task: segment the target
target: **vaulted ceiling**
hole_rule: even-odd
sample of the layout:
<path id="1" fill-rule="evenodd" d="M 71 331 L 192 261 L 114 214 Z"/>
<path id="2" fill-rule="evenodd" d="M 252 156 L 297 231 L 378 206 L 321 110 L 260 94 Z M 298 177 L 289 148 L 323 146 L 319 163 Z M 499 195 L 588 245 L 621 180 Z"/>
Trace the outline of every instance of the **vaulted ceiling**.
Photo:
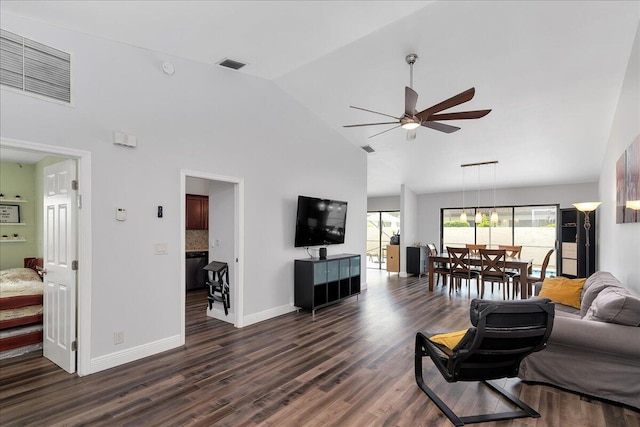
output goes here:
<path id="1" fill-rule="evenodd" d="M 237 71 L 273 81 L 356 147 L 369 145 L 376 151 L 368 156 L 368 195 L 373 196 L 398 194 L 402 183 L 418 193 L 457 191 L 463 186 L 460 164 L 495 160 L 498 187 L 513 187 L 597 181 L 617 103 L 640 17 L 640 2 L 632 1 L 245 1 L 1 1 L 0 10 L 117 41 L 214 65 L 226 57 L 249 64 Z M 492 108 L 492 112 L 482 119 L 447 122 L 463 129 L 450 135 L 420 126 L 415 141 L 406 141 L 406 131 L 399 128 L 369 139 L 387 126 L 343 128 L 346 124 L 388 121 L 382 116 L 349 108 L 351 104 L 399 117 L 404 111 L 404 87 L 409 85 L 409 67 L 404 57 L 411 52 L 419 56 L 414 68 L 413 87 L 419 95 L 418 110 L 424 109 L 469 88 L 476 87 L 474 99 L 450 111 Z M 493 186 L 493 169 L 477 178 L 466 177 L 474 185 Z"/>

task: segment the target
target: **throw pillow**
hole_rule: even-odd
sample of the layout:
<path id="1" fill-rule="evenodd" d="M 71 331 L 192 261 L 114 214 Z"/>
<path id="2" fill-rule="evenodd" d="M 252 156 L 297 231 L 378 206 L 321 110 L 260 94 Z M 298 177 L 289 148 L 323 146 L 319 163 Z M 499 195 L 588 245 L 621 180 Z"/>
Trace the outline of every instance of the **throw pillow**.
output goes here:
<path id="1" fill-rule="evenodd" d="M 640 298 L 632 295 L 622 288 L 611 287 L 601 291 L 594 300 L 583 319 L 614 323 L 631 326 L 640 326 Z"/>
<path id="2" fill-rule="evenodd" d="M 612 286 L 620 288 L 622 287 L 620 283 L 611 273 L 603 271 L 598 271 L 589 277 L 585 283 L 583 289 L 581 301 L 580 314 L 581 318 L 585 316 L 592 303 L 601 291 Z"/>
<path id="3" fill-rule="evenodd" d="M 454 332 L 434 335 L 429 338 L 430 341 L 440 344 L 452 350 L 458 345 L 465 335 L 469 329 L 457 331 Z"/>
<path id="4" fill-rule="evenodd" d="M 541 297 L 546 297 L 557 303 L 566 305 L 580 309 L 580 298 L 582 293 L 582 289 L 586 279 L 571 279 L 564 277 L 555 277 L 553 278 L 545 278 L 543 282 L 542 288 L 538 296 Z"/>

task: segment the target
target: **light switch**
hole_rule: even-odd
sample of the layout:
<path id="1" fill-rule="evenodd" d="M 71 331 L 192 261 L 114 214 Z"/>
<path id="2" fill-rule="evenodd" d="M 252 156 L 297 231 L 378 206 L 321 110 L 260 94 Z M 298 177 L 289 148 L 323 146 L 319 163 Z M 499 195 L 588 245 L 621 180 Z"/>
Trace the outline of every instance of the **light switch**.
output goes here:
<path id="1" fill-rule="evenodd" d="M 167 245 L 166 243 L 158 243 L 156 244 L 155 245 L 155 254 L 158 255 L 164 255 L 168 254 L 168 250 Z"/>

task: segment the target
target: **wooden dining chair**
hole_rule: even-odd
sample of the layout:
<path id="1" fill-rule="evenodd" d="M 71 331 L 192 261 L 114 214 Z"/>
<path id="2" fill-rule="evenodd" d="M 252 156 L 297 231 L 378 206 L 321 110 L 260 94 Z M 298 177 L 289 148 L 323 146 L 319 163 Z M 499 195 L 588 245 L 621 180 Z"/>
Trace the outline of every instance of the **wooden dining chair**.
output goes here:
<path id="1" fill-rule="evenodd" d="M 498 283 L 504 284 L 503 289 L 503 299 L 508 299 L 509 293 L 509 286 L 508 288 L 509 277 L 506 273 L 506 251 L 503 249 L 480 249 L 481 265 L 481 276 L 480 299 L 484 298 L 485 282 Z"/>
<path id="2" fill-rule="evenodd" d="M 551 256 L 555 249 L 550 249 L 545 257 L 541 267 L 540 276 L 534 276 L 530 275 L 525 278 L 528 289 L 528 295 L 532 295 L 532 285 L 538 282 L 543 281 L 546 276 L 546 270 L 548 266 Z M 520 274 L 513 276 L 514 294 L 514 299 L 516 294 L 519 289 L 522 282 Z"/>
<path id="3" fill-rule="evenodd" d="M 467 248 L 461 248 L 447 247 L 447 251 L 449 256 L 450 280 L 450 294 L 455 286 L 456 290 L 461 290 L 461 283 L 463 279 L 467 281 L 468 291 L 470 296 L 470 281 L 475 278 L 477 285 L 477 292 L 479 292 L 479 284 L 480 272 L 471 268 L 469 259 L 470 257 L 470 250 Z"/>
<path id="4" fill-rule="evenodd" d="M 442 286 L 445 286 L 448 277 L 450 273 L 450 269 L 446 263 L 435 263 L 434 266 L 435 283 L 437 284 L 441 276 L 443 279 Z M 434 256 L 438 256 L 438 249 L 434 243 L 428 243 L 427 246 L 429 250 L 429 255 Z"/>
<path id="5" fill-rule="evenodd" d="M 469 249 L 470 253 L 470 255 L 479 256 L 479 253 L 480 249 L 486 249 L 486 244 L 466 244 L 466 248 Z"/>
<path id="6" fill-rule="evenodd" d="M 498 245 L 498 249 L 505 249 L 507 258 L 521 258 L 522 246 L 506 245 Z M 514 280 L 513 282 L 513 277 L 519 274 L 521 271 L 514 269 L 506 269 L 507 276 L 511 279 L 510 287 L 511 291 L 516 289 L 516 284 Z M 515 291 L 514 296 L 515 298 Z"/>

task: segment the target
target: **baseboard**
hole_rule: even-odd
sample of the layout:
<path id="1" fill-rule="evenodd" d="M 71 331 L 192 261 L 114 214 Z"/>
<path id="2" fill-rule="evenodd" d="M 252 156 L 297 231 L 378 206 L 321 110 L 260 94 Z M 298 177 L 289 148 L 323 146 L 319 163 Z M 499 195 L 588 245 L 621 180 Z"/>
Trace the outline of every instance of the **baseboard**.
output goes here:
<path id="1" fill-rule="evenodd" d="M 243 321 L 244 319 L 243 327 L 246 326 L 276 317 L 293 312 L 297 310 L 294 306 L 290 305 L 286 305 L 278 307 L 243 317 Z"/>
<path id="2" fill-rule="evenodd" d="M 125 364 L 175 348 L 182 346 L 184 342 L 179 334 L 174 336 L 138 346 L 95 358 L 91 359 L 88 375 L 91 374 Z"/>
<path id="3" fill-rule="evenodd" d="M 230 313 L 226 315 L 225 316 L 224 309 L 218 309 L 214 307 L 212 310 L 207 309 L 207 316 L 219 320 L 236 325 L 236 318 L 235 313 Z"/>

